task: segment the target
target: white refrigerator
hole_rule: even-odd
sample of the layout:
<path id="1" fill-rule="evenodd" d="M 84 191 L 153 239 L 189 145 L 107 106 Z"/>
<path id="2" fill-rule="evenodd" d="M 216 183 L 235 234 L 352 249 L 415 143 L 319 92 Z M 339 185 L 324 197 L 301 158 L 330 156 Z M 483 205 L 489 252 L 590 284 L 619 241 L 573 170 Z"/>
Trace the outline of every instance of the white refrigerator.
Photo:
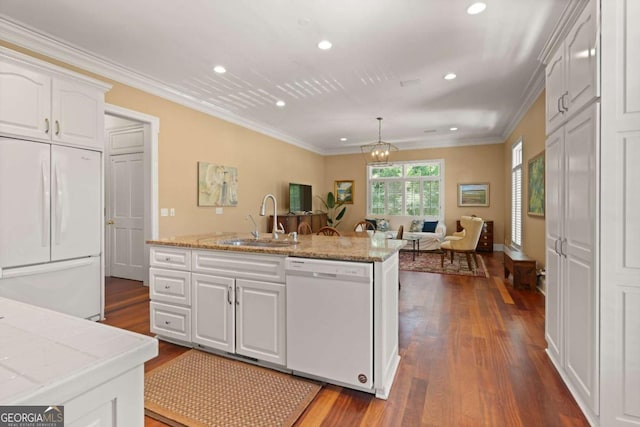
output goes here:
<path id="1" fill-rule="evenodd" d="M 100 317 L 101 297 L 102 173 L 101 152 L 10 138 L 0 138 L 0 296 L 7 297 L 85 318 Z"/>

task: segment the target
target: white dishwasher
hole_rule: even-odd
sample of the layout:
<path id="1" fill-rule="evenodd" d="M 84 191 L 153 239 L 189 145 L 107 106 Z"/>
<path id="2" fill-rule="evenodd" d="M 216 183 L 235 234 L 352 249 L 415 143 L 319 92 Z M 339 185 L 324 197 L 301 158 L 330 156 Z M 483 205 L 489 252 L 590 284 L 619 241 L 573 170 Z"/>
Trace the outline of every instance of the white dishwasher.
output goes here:
<path id="1" fill-rule="evenodd" d="M 287 367 L 296 373 L 309 375 L 361 389 L 373 389 L 373 374 L 373 263 L 348 262 L 289 257 L 286 262 Z"/>

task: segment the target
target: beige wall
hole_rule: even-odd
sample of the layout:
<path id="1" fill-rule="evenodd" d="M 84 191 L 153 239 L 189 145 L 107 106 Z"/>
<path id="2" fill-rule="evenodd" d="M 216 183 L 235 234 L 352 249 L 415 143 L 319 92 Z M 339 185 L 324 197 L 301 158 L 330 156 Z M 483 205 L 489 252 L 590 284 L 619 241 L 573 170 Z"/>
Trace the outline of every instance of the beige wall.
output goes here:
<path id="1" fill-rule="evenodd" d="M 249 231 L 253 227 L 246 217 L 250 212 L 259 223 L 262 230 L 266 230 L 267 219 L 258 217 L 259 207 L 265 193 L 273 193 L 279 201 L 279 212 L 288 211 L 288 185 L 290 181 L 312 184 L 315 192 L 321 190 L 324 183 L 324 158 L 316 154 L 155 96 L 108 79 L 33 53 L 1 41 L 1 45 L 112 84 L 113 88 L 106 94 L 106 102 L 160 118 L 160 129 L 158 149 L 159 175 L 159 207 L 176 208 L 176 217 L 160 217 L 159 237 L 214 231 Z M 197 207 L 197 161 L 204 161 L 238 168 L 238 207 L 224 207 L 222 215 L 215 215 L 215 207 Z"/>
<path id="2" fill-rule="evenodd" d="M 494 243 L 504 243 L 504 218 L 505 208 L 504 153 L 503 144 L 484 145 L 399 151 L 393 154 L 393 161 L 444 159 L 445 167 L 445 218 L 448 234 L 455 230 L 455 222 L 462 215 L 474 214 L 485 219 L 494 221 Z M 330 156 L 326 158 L 325 164 L 326 188 L 333 188 L 334 180 L 354 180 L 355 191 L 354 204 L 349 206 L 343 222 L 339 228 L 347 230 L 366 216 L 366 188 L 365 161 L 361 154 L 351 155 Z M 457 183 L 479 183 L 488 182 L 490 186 L 490 207 L 469 207 L 463 208 L 457 206 Z"/>
<path id="3" fill-rule="evenodd" d="M 515 129 L 505 142 L 504 147 L 505 170 L 504 174 L 505 190 L 505 210 L 504 214 L 505 222 L 505 238 L 510 241 L 511 236 L 511 149 L 513 144 L 521 137 L 523 141 L 523 212 L 522 249 L 529 256 L 537 260 L 539 269 L 545 265 L 545 221 L 544 217 L 528 215 L 528 161 L 542 152 L 545 147 L 545 93 L 543 92 L 518 124 Z"/>
<path id="4" fill-rule="evenodd" d="M 315 195 L 333 191 L 334 180 L 354 180 L 354 204 L 349 206 L 340 229 L 350 229 L 353 224 L 366 216 L 366 189 L 365 162 L 360 154 L 324 157 L 122 84 L 15 46 L 0 40 L 1 45 L 112 84 L 114 88 L 106 94 L 106 102 L 158 117 L 160 121 L 159 148 L 159 206 L 176 208 L 176 217 L 160 217 L 160 237 L 180 234 L 232 230 L 245 231 L 251 229 L 246 214 L 257 215 L 263 195 L 270 192 L 275 194 L 279 201 L 281 214 L 288 209 L 288 182 L 298 182 L 313 185 Z M 455 220 L 464 214 L 474 214 L 494 221 L 495 234 L 494 242 L 499 244 L 510 238 L 510 146 L 522 135 L 524 142 L 524 163 L 544 149 L 544 94 L 542 94 L 504 144 L 399 151 L 393 158 L 398 161 L 440 159 L 445 159 L 445 219 L 449 234 L 455 227 Z M 197 207 L 197 161 L 204 161 L 237 167 L 239 176 L 238 207 L 224 207 L 222 215 L 215 215 L 215 207 Z M 523 238 L 525 252 L 544 265 L 544 218 L 528 216 L 524 213 Z M 490 182 L 490 207 L 462 208 L 457 206 L 457 183 Z M 258 221 L 262 230 L 266 230 L 266 218 Z M 314 199 L 314 209 L 320 208 L 318 201 Z M 527 171 L 525 166 L 524 178 L 527 183 Z M 524 184 L 525 201 L 528 190 Z"/>

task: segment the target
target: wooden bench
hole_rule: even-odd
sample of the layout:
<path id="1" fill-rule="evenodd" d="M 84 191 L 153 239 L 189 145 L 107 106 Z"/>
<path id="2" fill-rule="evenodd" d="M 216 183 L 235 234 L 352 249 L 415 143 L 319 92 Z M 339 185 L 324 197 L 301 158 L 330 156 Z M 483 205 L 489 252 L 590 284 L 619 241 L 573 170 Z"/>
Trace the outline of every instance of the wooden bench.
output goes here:
<path id="1" fill-rule="evenodd" d="M 536 261 L 523 253 L 505 246 L 504 249 L 504 270 L 505 278 L 508 278 L 510 271 L 513 275 L 513 282 L 514 288 L 525 285 L 528 285 L 530 289 L 536 289 Z"/>

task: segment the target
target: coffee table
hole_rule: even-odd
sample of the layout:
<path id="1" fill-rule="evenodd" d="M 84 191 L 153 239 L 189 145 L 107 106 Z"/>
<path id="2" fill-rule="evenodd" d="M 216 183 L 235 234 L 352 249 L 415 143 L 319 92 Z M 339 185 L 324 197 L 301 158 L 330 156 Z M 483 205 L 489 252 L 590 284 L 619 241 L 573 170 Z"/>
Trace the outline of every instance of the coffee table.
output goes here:
<path id="1" fill-rule="evenodd" d="M 412 243 L 412 255 L 413 261 L 415 261 L 416 255 L 420 250 L 420 237 L 414 236 L 408 236 L 404 237 L 403 235 L 403 240 L 406 240 Z"/>

